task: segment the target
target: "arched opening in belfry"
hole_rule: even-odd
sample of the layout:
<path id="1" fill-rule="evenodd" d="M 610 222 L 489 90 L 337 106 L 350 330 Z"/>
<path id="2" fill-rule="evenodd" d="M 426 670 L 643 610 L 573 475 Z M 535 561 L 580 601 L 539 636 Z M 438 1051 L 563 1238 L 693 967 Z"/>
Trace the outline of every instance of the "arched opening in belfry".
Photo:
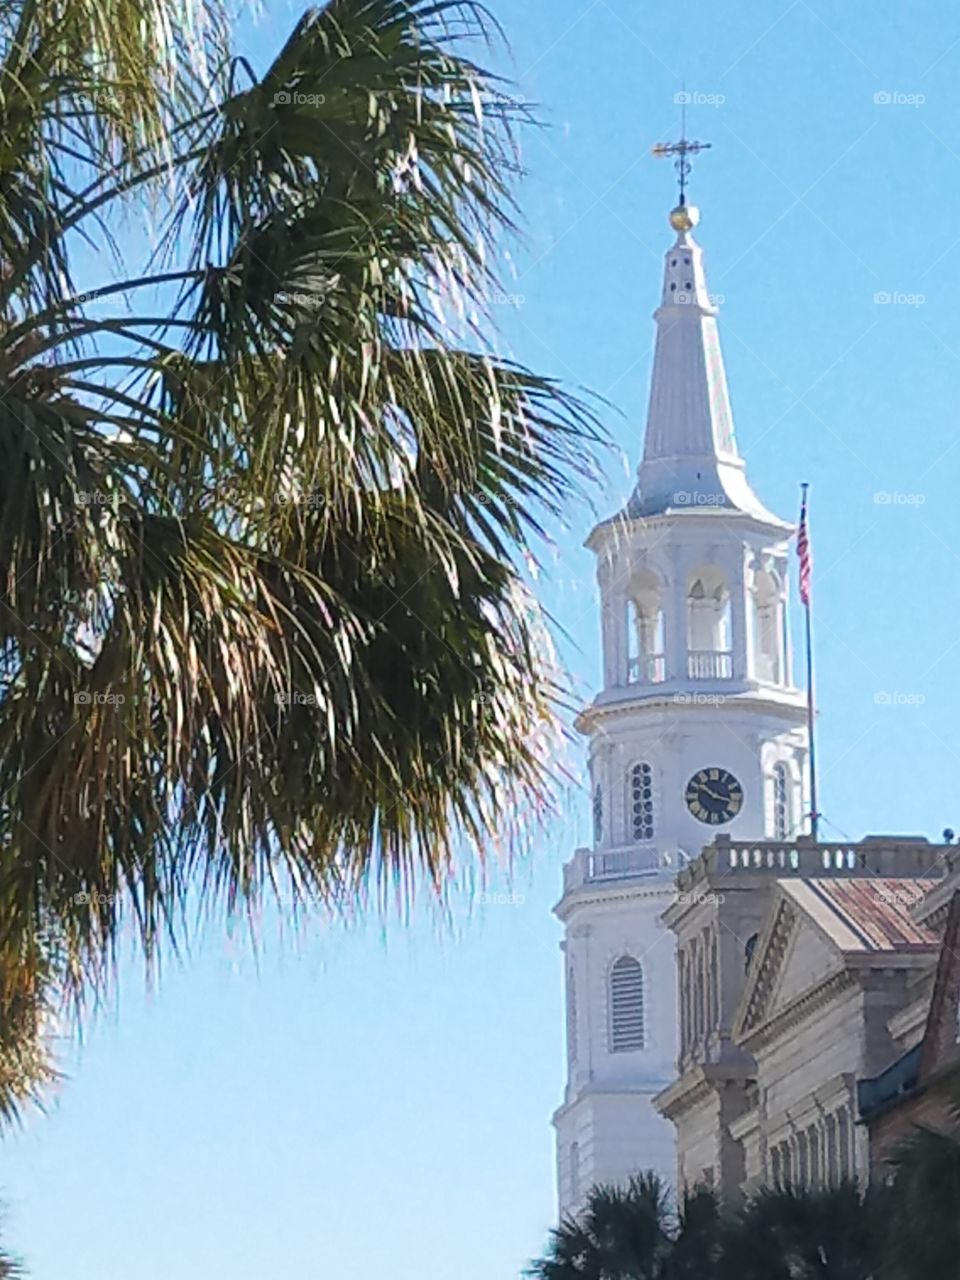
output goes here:
<path id="1" fill-rule="evenodd" d="M 722 572 L 714 566 L 706 566 L 691 573 L 687 596 L 687 631 L 688 675 L 695 679 L 728 678 L 732 675 L 731 607 L 730 594 Z"/>
<path id="2" fill-rule="evenodd" d="M 753 646 L 756 678 L 778 684 L 783 683 L 784 663 L 784 605 L 781 584 L 776 574 L 761 568 L 755 572 L 753 586 Z"/>
<path id="3" fill-rule="evenodd" d="M 652 572 L 644 569 L 633 576 L 628 594 L 628 679 L 630 683 L 659 683 L 665 679 L 664 639 L 664 623 L 660 582 Z"/>

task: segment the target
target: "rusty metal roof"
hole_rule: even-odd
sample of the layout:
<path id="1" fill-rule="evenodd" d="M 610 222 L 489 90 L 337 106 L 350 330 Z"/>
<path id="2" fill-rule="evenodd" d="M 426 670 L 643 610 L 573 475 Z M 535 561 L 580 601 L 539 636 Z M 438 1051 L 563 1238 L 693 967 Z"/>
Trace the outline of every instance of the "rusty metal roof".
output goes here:
<path id="1" fill-rule="evenodd" d="M 928 891 L 939 882 L 931 879 L 864 877 L 845 877 L 815 878 L 799 882 L 807 886 L 820 908 L 815 914 L 844 952 L 873 952 L 934 951 L 939 945 L 939 936 L 913 919 L 912 910 Z M 805 909 L 812 905 L 809 897 L 803 893 Z M 785 886 L 795 882 L 780 881 Z"/>

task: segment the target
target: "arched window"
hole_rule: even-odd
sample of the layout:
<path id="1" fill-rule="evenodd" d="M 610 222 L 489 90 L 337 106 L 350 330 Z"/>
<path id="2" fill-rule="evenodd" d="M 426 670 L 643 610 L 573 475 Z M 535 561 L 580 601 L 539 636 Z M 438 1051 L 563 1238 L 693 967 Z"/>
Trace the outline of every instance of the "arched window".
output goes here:
<path id="1" fill-rule="evenodd" d="M 580 1170 L 579 1143 L 575 1141 L 570 1144 L 569 1155 L 569 1164 L 570 1196 L 573 1203 L 580 1199 Z"/>
<path id="2" fill-rule="evenodd" d="M 791 833 L 792 823 L 789 789 L 789 781 L 787 767 L 784 763 L 780 762 L 773 767 L 773 838 L 779 840 L 787 840 Z"/>
<path id="3" fill-rule="evenodd" d="M 633 766 L 630 779 L 631 833 L 634 841 L 647 841 L 653 839 L 655 829 L 653 791 L 653 774 L 651 766 L 646 763 L 638 763 Z"/>
<path id="4" fill-rule="evenodd" d="M 745 966 L 745 972 L 748 972 L 752 963 L 759 937 L 758 933 L 753 933 L 747 940 L 744 948 Z"/>
<path id="5" fill-rule="evenodd" d="M 573 969 L 569 968 L 567 975 L 567 1040 L 568 1062 L 571 1066 L 576 1062 L 577 1054 L 577 1010 L 575 981 Z"/>
<path id="6" fill-rule="evenodd" d="M 593 795 L 593 805 L 592 809 L 593 817 L 593 834 L 594 846 L 600 846 L 603 836 L 603 796 L 602 789 L 599 783 L 595 787 Z"/>
<path id="7" fill-rule="evenodd" d="M 639 961 L 630 956 L 620 956 L 612 966 L 609 982 L 610 1030 L 610 1052 L 627 1052 L 643 1049 L 645 1041 L 643 971 Z"/>

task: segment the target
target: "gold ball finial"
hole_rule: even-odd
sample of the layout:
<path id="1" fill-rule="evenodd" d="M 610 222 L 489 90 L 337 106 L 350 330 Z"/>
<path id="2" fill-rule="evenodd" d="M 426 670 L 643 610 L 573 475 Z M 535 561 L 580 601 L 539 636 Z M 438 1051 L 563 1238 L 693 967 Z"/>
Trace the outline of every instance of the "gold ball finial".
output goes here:
<path id="1" fill-rule="evenodd" d="M 698 208 L 684 204 L 680 204 L 672 210 L 669 216 L 669 221 L 672 228 L 679 233 L 691 231 L 700 221 L 700 212 Z"/>

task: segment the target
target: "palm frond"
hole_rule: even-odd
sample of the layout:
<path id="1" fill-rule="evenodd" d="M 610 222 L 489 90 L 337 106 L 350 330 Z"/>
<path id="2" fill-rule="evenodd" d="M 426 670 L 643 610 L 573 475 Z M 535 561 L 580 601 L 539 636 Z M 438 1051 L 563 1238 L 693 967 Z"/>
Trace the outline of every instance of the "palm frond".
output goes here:
<path id="1" fill-rule="evenodd" d="M 891 1255 L 906 1280 L 921 1276 L 948 1275 L 955 1271 L 960 1253 L 960 1129 L 939 1129 L 925 1124 L 916 1126 L 895 1148 L 889 1161 L 892 1171 L 889 1199 L 892 1229 L 890 1233 Z"/>
<path id="2" fill-rule="evenodd" d="M 836 1186 L 811 1188 L 795 1186 L 762 1189 L 753 1194 L 725 1229 L 720 1276 L 737 1280 L 875 1280 L 885 1255 L 883 1224 L 872 1189 L 863 1193 L 854 1181 L 846 1181 Z"/>
<path id="3" fill-rule="evenodd" d="M 550 802 L 561 676 L 519 563 L 592 474 L 591 453 L 603 436 L 581 399 L 498 354 L 483 308 L 496 283 L 497 237 L 514 226 L 515 131 L 524 114 L 468 52 L 490 31 L 481 8 L 448 0 L 339 0 L 304 16 L 263 78 L 229 53 L 225 27 L 211 7 L 111 0 L 34 7 L 21 0 L 0 24 L 0 796 L 0 958 L 34 954 L 52 935 L 58 960 L 43 989 L 79 1002 L 110 979 L 119 938 L 131 933 L 149 961 L 187 938 L 187 902 L 207 915 L 247 911 L 279 885 L 326 906 L 424 884 L 441 894 L 459 855 L 513 849 Z M 161 246 L 148 263 L 130 261 L 116 232 L 131 201 L 158 225 Z M 77 283 L 78 246 L 103 246 L 104 278 Z"/>

